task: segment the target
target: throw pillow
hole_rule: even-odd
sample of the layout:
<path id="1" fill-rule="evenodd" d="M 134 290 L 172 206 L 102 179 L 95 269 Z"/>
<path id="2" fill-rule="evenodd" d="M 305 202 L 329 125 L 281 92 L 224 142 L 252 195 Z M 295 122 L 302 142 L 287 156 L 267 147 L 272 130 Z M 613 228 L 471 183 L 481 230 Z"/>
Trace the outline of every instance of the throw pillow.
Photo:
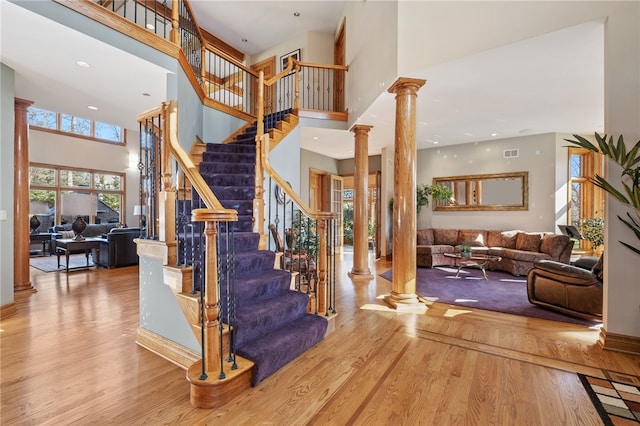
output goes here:
<path id="1" fill-rule="evenodd" d="M 497 230 L 489 230 L 487 233 L 487 244 L 485 244 L 489 247 L 503 247 L 502 236 L 501 231 Z"/>
<path id="2" fill-rule="evenodd" d="M 73 231 L 60 231 L 60 233 L 63 239 L 75 238 L 75 232 Z"/>
<path id="3" fill-rule="evenodd" d="M 479 230 L 459 230 L 458 237 L 458 244 L 466 244 L 471 246 L 480 247 L 485 247 L 485 231 Z"/>
<path id="4" fill-rule="evenodd" d="M 433 245 L 434 243 L 433 230 L 431 229 L 419 229 L 421 230 L 417 230 L 417 245 Z"/>
<path id="5" fill-rule="evenodd" d="M 456 246 L 458 239 L 458 229 L 434 229 L 434 243 L 438 245 L 447 245 Z"/>
<path id="6" fill-rule="evenodd" d="M 518 233 L 516 241 L 516 249 L 519 250 L 534 252 L 539 252 L 542 239 L 540 233 Z"/>
<path id="7" fill-rule="evenodd" d="M 501 233 L 502 237 L 502 243 L 501 247 L 513 249 L 516 248 L 517 237 L 519 233 L 523 232 L 518 230 L 513 230 L 511 231 L 504 231 Z"/>

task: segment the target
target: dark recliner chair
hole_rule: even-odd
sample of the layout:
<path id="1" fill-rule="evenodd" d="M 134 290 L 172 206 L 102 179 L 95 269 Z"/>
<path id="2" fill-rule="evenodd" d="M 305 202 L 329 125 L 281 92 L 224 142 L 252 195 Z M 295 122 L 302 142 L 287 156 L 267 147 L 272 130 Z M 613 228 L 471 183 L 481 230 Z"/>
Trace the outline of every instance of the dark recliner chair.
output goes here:
<path id="1" fill-rule="evenodd" d="M 571 316 L 586 319 L 602 319 L 603 294 L 602 273 L 602 256 L 591 270 L 572 265 L 552 261 L 544 260 L 535 263 L 534 268 L 529 271 L 527 279 L 527 291 L 529 302 L 535 305 Z"/>
<path id="2" fill-rule="evenodd" d="M 137 245 L 133 240 L 140 237 L 141 229 L 137 228 L 114 228 L 107 234 L 103 235 L 103 241 L 100 242 L 100 247 L 98 265 L 111 268 L 135 265 L 139 263 L 139 258 L 137 254 Z M 94 260 L 96 254 L 94 250 Z"/>

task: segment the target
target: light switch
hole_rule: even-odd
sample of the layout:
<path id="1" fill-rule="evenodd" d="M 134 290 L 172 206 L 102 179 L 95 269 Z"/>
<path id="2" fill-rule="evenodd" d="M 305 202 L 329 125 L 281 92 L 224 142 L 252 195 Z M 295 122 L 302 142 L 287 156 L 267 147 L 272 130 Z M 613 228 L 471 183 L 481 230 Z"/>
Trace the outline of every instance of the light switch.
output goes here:
<path id="1" fill-rule="evenodd" d="M 7 220 L 7 211 L 5 210 L 0 210 L 0 220 Z"/>

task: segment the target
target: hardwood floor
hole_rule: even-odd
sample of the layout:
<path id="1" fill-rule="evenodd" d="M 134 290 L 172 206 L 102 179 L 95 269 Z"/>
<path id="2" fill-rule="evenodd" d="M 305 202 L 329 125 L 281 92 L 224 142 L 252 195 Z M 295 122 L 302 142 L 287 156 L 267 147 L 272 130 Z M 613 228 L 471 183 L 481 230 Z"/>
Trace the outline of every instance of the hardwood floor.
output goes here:
<path id="1" fill-rule="evenodd" d="M 581 326 L 437 304 L 432 305 L 426 314 L 397 313 L 386 308 L 380 297 L 390 291 L 391 282 L 376 276 L 392 266 L 386 261 L 375 262 L 376 278 L 369 282 L 352 282 L 347 275 L 353 264 L 349 254 L 344 254 L 343 268 L 338 275 L 338 313 L 335 332 L 255 388 L 218 410 L 194 409 L 189 402 L 189 387 L 183 370 L 134 344 L 139 321 L 137 267 L 46 273 L 32 268 L 32 282 L 38 292 L 16 301 L 19 314 L 0 322 L 1 378 L 1 400 L 0 423 L 16 425 L 64 425 L 69 424 L 116 425 L 196 424 L 369 425 L 597 425 L 602 423 L 575 373 L 603 376 L 602 369 L 640 376 L 640 360 L 634 356 L 601 350 L 596 343 L 598 331 Z"/>

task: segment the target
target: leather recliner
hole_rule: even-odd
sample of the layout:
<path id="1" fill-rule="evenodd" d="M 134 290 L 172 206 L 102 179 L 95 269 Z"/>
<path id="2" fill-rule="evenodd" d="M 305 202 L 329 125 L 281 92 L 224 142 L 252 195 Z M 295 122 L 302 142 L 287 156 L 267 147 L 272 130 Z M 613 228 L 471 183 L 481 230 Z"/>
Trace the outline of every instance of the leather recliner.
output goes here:
<path id="1" fill-rule="evenodd" d="M 602 319 L 603 289 L 601 270 L 602 266 L 602 259 L 590 270 L 576 266 L 548 260 L 543 260 L 535 263 L 534 268 L 529 271 L 527 279 L 527 291 L 529 302 L 535 305 L 571 316 L 586 319 Z"/>

